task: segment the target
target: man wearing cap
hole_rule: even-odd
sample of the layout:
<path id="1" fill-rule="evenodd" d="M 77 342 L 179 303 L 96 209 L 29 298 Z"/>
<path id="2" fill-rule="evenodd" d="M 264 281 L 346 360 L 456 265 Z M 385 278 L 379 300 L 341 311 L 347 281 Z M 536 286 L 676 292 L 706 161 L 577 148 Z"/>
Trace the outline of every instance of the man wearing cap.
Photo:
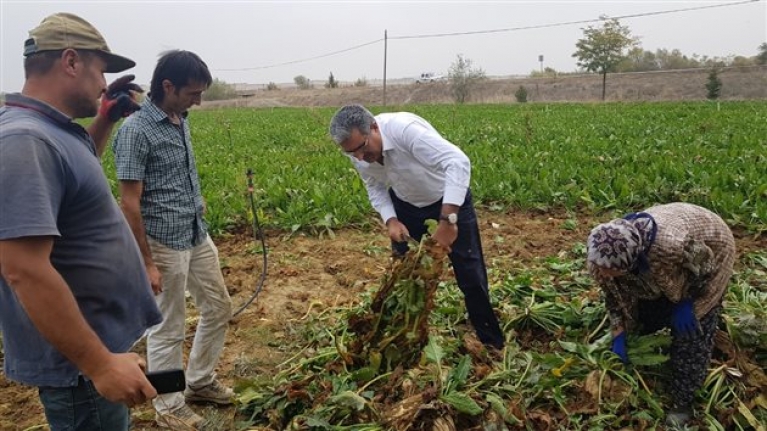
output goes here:
<path id="1" fill-rule="evenodd" d="M 51 430 L 128 430 L 130 420 L 128 408 L 157 396 L 144 374 L 144 361 L 134 353 L 126 353 L 147 329 L 161 321 L 137 244 L 111 192 L 99 160 L 115 121 L 138 108 L 132 97 L 139 87 L 132 83 L 133 76 L 123 76 L 107 88 L 104 73 L 120 72 L 136 65 L 133 61 L 112 53 L 100 33 L 84 19 L 64 12 L 47 17 L 32 31 L 24 47 L 25 83 L 21 93 L 6 96 L 6 105 L 0 109 L 0 323 L 5 354 L 3 370 L 9 379 L 37 387 Z M 96 116 L 87 130 L 72 120 Z"/>
<path id="2" fill-rule="evenodd" d="M 425 223 L 427 219 L 440 220 L 432 238 L 448 251 L 458 286 L 463 293 L 469 318 L 480 341 L 495 354 L 504 347 L 505 339 L 490 301 L 487 274 L 477 220 L 470 189 L 471 165 L 469 159 L 458 147 L 447 140 L 426 120 L 414 114 L 405 112 L 379 114 L 375 116 L 363 106 L 354 104 L 340 108 L 331 120 L 329 131 L 331 137 L 350 160 L 365 184 L 370 202 L 386 226 L 395 256 L 404 255 L 408 250 L 408 241 L 411 237 L 418 242 L 427 231 Z"/>
<path id="3" fill-rule="evenodd" d="M 215 371 L 224 346 L 225 337 L 231 315 L 231 302 L 221 270 L 217 248 L 208 234 L 204 216 L 204 206 L 191 138 L 189 122 L 186 113 L 192 106 L 200 104 L 202 95 L 213 80 L 206 63 L 195 53 L 182 50 L 174 50 L 162 53 L 153 72 L 149 95 L 139 111 L 125 121 L 115 136 L 112 147 L 114 153 L 122 209 L 143 254 L 148 274 L 164 321 L 150 330 L 147 336 L 147 358 L 150 371 L 183 368 L 186 302 L 185 292 L 189 291 L 200 314 L 186 367 L 187 387 L 184 392 L 159 395 L 154 402 L 157 426 L 188 429 L 203 424 L 203 419 L 187 405 L 186 401 L 227 405 L 232 403 L 234 392 L 217 379 Z"/>
<path id="4" fill-rule="evenodd" d="M 603 291 L 611 323 L 613 338 L 611 350 L 626 363 L 630 361 L 627 351 L 627 333 L 634 331 L 649 334 L 665 327 L 671 327 L 672 343 L 670 350 L 671 374 L 670 389 L 673 405 L 665 420 L 669 426 L 679 426 L 691 419 L 694 393 L 702 384 L 706 376 L 713 348 L 713 339 L 719 319 L 724 295 L 732 273 L 735 256 L 735 243 L 731 231 L 721 218 L 707 209 L 687 203 L 671 203 L 654 207 L 596 226 L 587 239 L 587 268 Z"/>

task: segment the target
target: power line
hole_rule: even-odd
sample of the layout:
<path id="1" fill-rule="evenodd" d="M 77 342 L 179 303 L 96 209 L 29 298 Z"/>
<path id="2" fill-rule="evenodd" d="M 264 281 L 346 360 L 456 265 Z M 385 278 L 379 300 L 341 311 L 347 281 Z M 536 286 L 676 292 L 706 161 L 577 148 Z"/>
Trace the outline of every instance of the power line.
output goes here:
<path id="1" fill-rule="evenodd" d="M 378 43 L 385 39 L 381 38 L 376 40 L 365 43 L 341 50 L 336 51 L 312 57 L 275 64 L 262 66 L 244 68 L 224 69 L 215 69 L 221 71 L 245 71 L 265 69 L 309 61 L 331 56 L 361 48 L 370 45 Z"/>
<path id="2" fill-rule="evenodd" d="M 445 37 L 498 33 L 558 27 L 580 24 L 586 24 L 604 21 L 610 19 L 628 19 L 700 10 L 736 6 L 763 1 L 764 0 L 742 0 L 742 1 L 668 10 L 623 15 L 614 17 L 604 16 L 594 19 L 571 21 L 536 25 L 484 30 L 461 32 L 396 36 L 391 36 L 387 39 L 394 40 L 419 39 Z M 247 71 L 268 69 L 320 59 L 359 49 L 364 47 L 382 42 L 385 39 L 382 38 L 348 48 L 311 57 L 263 66 L 247 67 L 243 68 L 213 69 L 219 71 Z"/>
<path id="3" fill-rule="evenodd" d="M 471 31 L 463 32 L 402 36 L 396 36 L 388 38 L 401 40 L 406 39 L 415 39 L 445 37 L 482 34 L 486 34 L 507 32 L 536 29 L 548 28 L 566 26 L 578 24 L 585 24 L 599 22 L 611 19 L 625 19 L 676 13 L 707 9 L 733 6 L 757 2 L 761 0 L 742 0 L 744 1 L 720 4 L 668 10 L 624 15 L 613 17 L 605 16 L 595 19 L 572 21 L 538 25 L 515 27 L 499 29 Z"/>

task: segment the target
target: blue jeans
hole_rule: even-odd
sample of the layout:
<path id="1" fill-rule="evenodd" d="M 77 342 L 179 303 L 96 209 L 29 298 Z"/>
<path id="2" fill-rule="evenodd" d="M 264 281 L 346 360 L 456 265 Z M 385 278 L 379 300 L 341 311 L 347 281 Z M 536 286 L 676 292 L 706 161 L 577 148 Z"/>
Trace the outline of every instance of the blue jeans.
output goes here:
<path id="1" fill-rule="evenodd" d="M 46 418 L 52 431 L 125 431 L 129 429 L 130 423 L 129 409 L 125 404 L 111 402 L 102 397 L 96 390 L 92 382 L 81 377 L 76 387 L 38 387 L 39 396 L 44 408 Z"/>

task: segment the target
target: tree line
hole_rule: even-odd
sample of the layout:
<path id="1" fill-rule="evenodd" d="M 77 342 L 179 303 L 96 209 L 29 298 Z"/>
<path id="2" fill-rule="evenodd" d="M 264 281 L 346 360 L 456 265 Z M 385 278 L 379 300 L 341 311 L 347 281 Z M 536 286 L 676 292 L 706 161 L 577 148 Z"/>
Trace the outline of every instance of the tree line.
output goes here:
<path id="1" fill-rule="evenodd" d="M 607 74 L 612 73 L 641 72 L 698 68 L 711 68 L 710 85 L 715 85 L 717 71 L 720 67 L 767 65 L 767 41 L 757 47 L 756 55 L 751 57 L 740 55 L 722 58 L 696 55 L 689 56 L 676 49 L 658 49 L 651 51 L 641 48 L 639 37 L 633 36 L 630 28 L 621 24 L 617 19 L 604 17 L 602 25 L 583 28 L 583 37 L 576 42 L 575 51 L 571 56 L 577 59 L 578 72 L 599 73 L 602 77 L 602 100 L 606 92 Z M 485 73 L 481 67 L 474 66 L 472 60 L 458 54 L 457 58 L 450 66 L 447 82 L 456 103 L 463 103 L 469 99 L 472 87 L 486 78 Z M 236 97 L 233 86 L 217 78 L 203 96 L 205 100 L 218 100 Z M 314 89 L 314 83 L 302 74 L 293 78 L 297 89 Z M 561 73 L 548 67 L 541 71 L 533 71 L 529 76 L 555 76 Z M 328 89 L 337 88 L 340 84 L 331 71 L 323 86 Z M 526 102 L 526 91 L 521 88 L 517 95 L 517 101 Z M 367 86 L 367 80 L 361 77 L 353 84 L 357 86 Z M 278 86 L 271 81 L 266 90 L 277 90 Z"/>

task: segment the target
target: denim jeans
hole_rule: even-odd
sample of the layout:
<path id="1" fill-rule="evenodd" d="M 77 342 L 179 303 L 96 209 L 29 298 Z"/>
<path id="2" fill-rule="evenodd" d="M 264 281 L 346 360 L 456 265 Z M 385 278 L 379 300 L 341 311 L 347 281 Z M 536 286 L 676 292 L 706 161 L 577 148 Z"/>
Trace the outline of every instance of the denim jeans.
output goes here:
<path id="1" fill-rule="evenodd" d="M 102 397 L 96 390 L 92 382 L 81 377 L 76 387 L 38 387 L 39 396 L 44 408 L 46 418 L 52 431 L 125 431 L 129 429 L 130 423 L 129 409 L 125 404 L 111 402 Z"/>

